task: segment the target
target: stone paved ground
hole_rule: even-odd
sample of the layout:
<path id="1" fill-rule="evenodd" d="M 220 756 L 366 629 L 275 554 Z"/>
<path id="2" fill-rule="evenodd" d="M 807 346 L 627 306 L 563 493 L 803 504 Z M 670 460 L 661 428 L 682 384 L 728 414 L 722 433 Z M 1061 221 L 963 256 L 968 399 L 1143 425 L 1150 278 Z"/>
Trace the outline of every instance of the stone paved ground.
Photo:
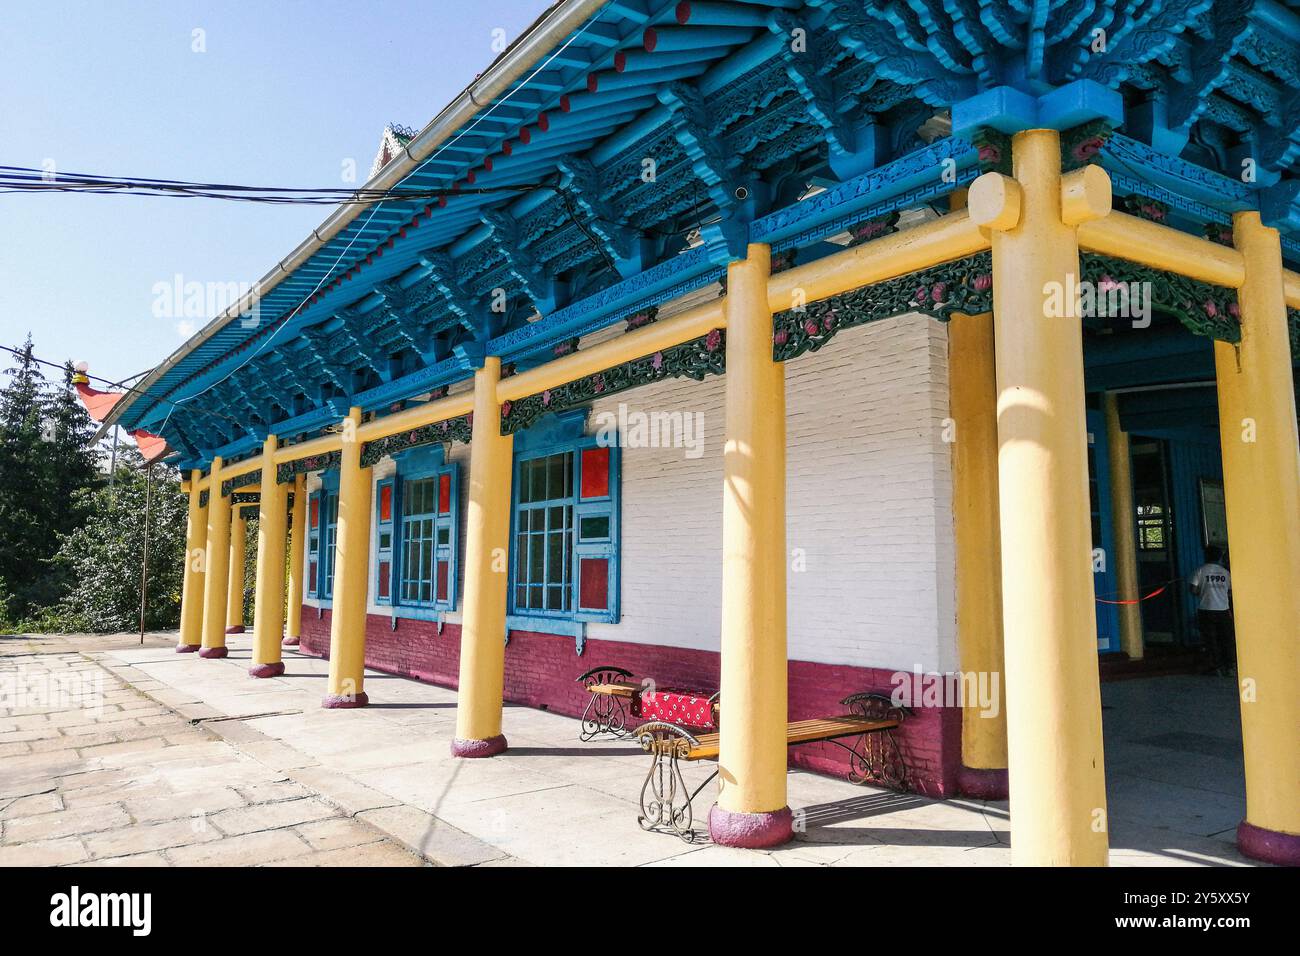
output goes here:
<path id="1" fill-rule="evenodd" d="M 85 654 L 129 641 L 88 638 L 23 640 L 0 639 L 0 866 L 49 865 L 153 865 L 166 866 L 283 865 L 416 866 L 425 862 L 371 826 L 324 799 L 310 787 L 242 753 L 226 741 L 180 713 L 145 696 L 149 686 L 131 687 Z"/>
<path id="2" fill-rule="evenodd" d="M 503 725 L 511 750 L 494 760 L 455 760 L 448 753 L 455 722 L 455 691 L 368 670 L 369 707 L 358 711 L 322 710 L 328 662 L 286 651 L 286 675 L 266 680 L 249 679 L 250 636 L 231 636 L 229 659 L 211 660 L 173 653 L 174 634 L 151 636 L 142 648 L 136 638 L 0 638 L 0 681 L 15 669 L 104 677 L 104 711 L 92 718 L 75 705 L 0 711 L 0 864 L 97 862 L 214 863 L 417 863 L 419 858 L 442 865 L 913 865 L 1002 866 L 1010 863 L 1008 809 L 1005 802 L 939 801 L 864 787 L 802 771 L 789 774 L 789 803 L 805 826 L 792 843 L 773 851 L 741 851 L 639 830 L 635 815 L 647 758 L 629 742 L 578 743 L 576 720 L 542 711 L 507 705 Z M 1164 678 L 1103 685 L 1112 865 L 1244 865 L 1231 837 L 1244 808 L 1233 684 L 1211 678 Z M 708 769 L 691 766 L 686 773 L 696 783 Z M 711 790 L 699 800 L 701 823 Z"/>

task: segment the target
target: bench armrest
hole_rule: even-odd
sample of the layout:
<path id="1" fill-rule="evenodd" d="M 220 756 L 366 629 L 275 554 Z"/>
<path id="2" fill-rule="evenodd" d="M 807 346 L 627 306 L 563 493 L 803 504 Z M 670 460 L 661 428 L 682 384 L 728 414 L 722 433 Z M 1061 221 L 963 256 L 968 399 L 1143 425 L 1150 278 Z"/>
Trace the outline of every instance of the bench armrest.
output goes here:
<path id="1" fill-rule="evenodd" d="M 914 714 L 911 708 L 893 702 L 891 698 L 882 694 L 871 692 L 865 692 L 848 696 L 842 700 L 841 704 L 848 707 L 853 714 L 872 720 L 895 720 L 901 724 L 906 717 Z"/>
<path id="2" fill-rule="evenodd" d="M 628 670 L 614 666 L 601 666 L 590 669 L 574 680 L 587 686 L 598 683 L 614 683 L 622 680 L 631 679 L 634 675 Z"/>
<path id="3" fill-rule="evenodd" d="M 684 727 L 664 721 L 650 721 L 638 727 L 633 733 L 645 752 L 675 755 L 680 758 L 686 757 L 690 750 L 700 745 L 700 741 Z"/>

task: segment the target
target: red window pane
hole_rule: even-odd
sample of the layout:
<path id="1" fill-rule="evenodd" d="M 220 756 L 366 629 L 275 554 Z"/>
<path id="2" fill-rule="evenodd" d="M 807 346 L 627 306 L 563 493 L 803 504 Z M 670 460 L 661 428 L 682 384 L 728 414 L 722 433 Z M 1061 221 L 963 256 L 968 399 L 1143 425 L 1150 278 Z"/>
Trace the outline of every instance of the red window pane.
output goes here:
<path id="1" fill-rule="evenodd" d="M 379 597 L 384 598 L 388 598 L 390 593 L 391 567 L 390 562 L 382 561 L 379 564 L 377 588 Z"/>
<path id="2" fill-rule="evenodd" d="M 445 602 L 448 598 L 448 585 L 449 563 L 445 561 L 439 561 L 437 564 L 437 585 L 436 600 Z"/>
<path id="3" fill-rule="evenodd" d="M 380 495 L 380 522 L 392 521 L 392 493 L 393 489 L 391 484 L 386 484 L 381 486 Z"/>
<path id="4" fill-rule="evenodd" d="M 448 472 L 439 476 L 439 485 L 438 514 L 448 514 L 450 511 L 450 496 L 451 476 Z"/>
<path id="5" fill-rule="evenodd" d="M 319 497 L 313 497 L 310 502 L 310 527 L 317 528 L 319 521 Z"/>
<path id="6" fill-rule="evenodd" d="M 608 610 L 608 581 L 609 561 L 605 558 L 582 558 L 580 562 L 579 605 L 582 609 L 595 610 Z"/>
<path id="7" fill-rule="evenodd" d="M 313 561 L 309 563 L 308 578 L 309 590 L 314 593 L 316 589 L 316 583 L 318 579 L 317 568 L 317 563 Z"/>
<path id="8" fill-rule="evenodd" d="M 609 493 L 609 447 L 597 447 L 583 450 L 581 462 L 581 495 L 583 499 L 608 497 Z"/>

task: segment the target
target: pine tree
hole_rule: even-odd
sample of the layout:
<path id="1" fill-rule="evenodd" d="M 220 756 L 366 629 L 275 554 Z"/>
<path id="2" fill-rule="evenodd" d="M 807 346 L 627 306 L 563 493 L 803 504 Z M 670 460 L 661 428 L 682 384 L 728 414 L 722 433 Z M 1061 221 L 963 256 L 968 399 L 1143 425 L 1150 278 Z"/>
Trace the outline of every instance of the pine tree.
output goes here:
<path id="1" fill-rule="evenodd" d="M 68 506 L 52 515 L 54 531 L 61 536 L 81 525 L 87 516 L 84 507 L 78 507 L 74 499 L 78 490 L 97 488 L 103 481 L 93 440 L 95 427 L 84 407 L 76 396 L 72 385 L 73 369 L 71 363 L 65 363 L 61 386 L 49 389 L 45 404 L 45 424 L 54 444 L 48 449 L 51 474 L 51 491 L 55 501 L 66 502 Z"/>
<path id="2" fill-rule="evenodd" d="M 41 575 L 47 570 L 41 566 L 38 558 L 52 556 L 58 541 L 49 531 L 47 518 L 51 505 L 48 495 L 49 470 L 46 461 L 51 433 L 43 421 L 45 380 L 32 354 L 32 340 L 29 334 L 10 368 L 4 373 L 7 380 L 0 387 L 0 585 L 0 594 L 4 594 L 9 616 L 22 616 L 30 610 Z"/>
<path id="3" fill-rule="evenodd" d="M 30 333 L 0 389 L 0 592 L 7 618 L 24 618 L 37 608 L 55 606 L 71 584 L 65 572 L 51 561 L 63 537 L 85 523 L 92 500 L 81 492 L 97 488 L 102 482 L 92 444 L 94 426 L 72 390 L 72 365 L 65 364 L 60 382 L 48 383 L 34 358 Z"/>

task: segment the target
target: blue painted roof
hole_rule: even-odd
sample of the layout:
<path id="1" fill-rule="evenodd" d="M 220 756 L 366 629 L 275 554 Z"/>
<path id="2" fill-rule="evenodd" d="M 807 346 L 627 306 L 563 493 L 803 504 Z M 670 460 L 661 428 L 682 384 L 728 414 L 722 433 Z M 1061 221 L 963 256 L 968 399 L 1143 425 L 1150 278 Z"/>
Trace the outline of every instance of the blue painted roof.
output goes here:
<path id="1" fill-rule="evenodd" d="M 258 434 L 311 432 L 354 403 L 378 410 L 468 374 L 468 354 L 485 348 L 510 360 L 535 361 L 555 344 L 712 280 L 748 238 L 807 249 L 856 219 L 933 200 L 979 172 L 970 139 L 984 129 L 1008 131 L 1037 123 L 1065 128 L 1101 115 L 1120 127 L 1102 154 L 1119 192 L 1145 192 L 1171 203 L 1177 224 L 1190 229 L 1260 205 L 1284 229 L 1300 225 L 1295 167 L 1300 147 L 1300 21 L 1293 3 L 1154 0 L 1132 4 L 987 0 L 676 2 L 672 0 L 615 0 L 555 45 L 549 58 L 485 107 L 403 179 L 395 191 L 455 190 L 442 199 L 392 199 L 369 208 L 263 296 L 256 320 L 235 318 L 177 356 L 120 415 L 119 425 L 162 432 L 186 461 L 255 450 Z M 935 164 L 952 158 L 957 178 L 939 179 Z M 943 136 L 950 116 L 961 136 Z M 1246 160 L 1256 175 L 1243 183 Z"/>

